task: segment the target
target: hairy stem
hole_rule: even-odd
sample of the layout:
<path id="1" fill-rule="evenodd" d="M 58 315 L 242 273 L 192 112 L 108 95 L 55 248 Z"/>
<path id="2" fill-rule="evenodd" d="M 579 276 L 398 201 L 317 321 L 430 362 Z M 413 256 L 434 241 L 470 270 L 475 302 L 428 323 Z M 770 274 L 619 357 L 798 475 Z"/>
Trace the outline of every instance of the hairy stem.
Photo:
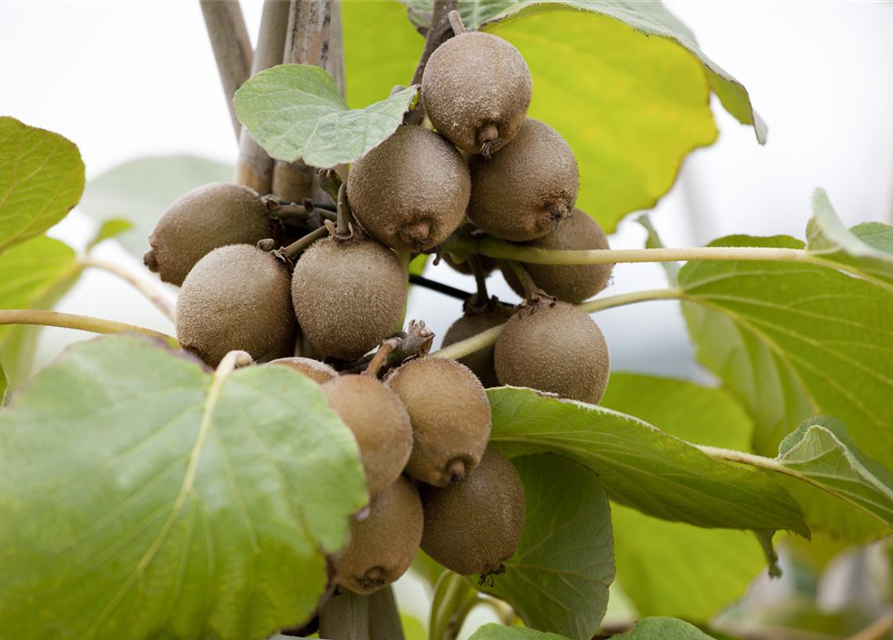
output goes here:
<path id="1" fill-rule="evenodd" d="M 283 59 L 289 11 L 289 3 L 282 0 L 265 0 L 264 4 L 256 47 L 250 72 L 251 76 L 281 63 Z M 272 188 L 273 160 L 249 133 L 246 128 L 242 127 L 239 141 L 240 149 L 237 167 L 237 181 L 253 189 L 262 195 L 270 193 Z"/>
<path id="2" fill-rule="evenodd" d="M 453 35 L 448 16 L 458 5 L 458 0 L 435 0 L 431 20 L 431 25 L 428 31 L 424 48 L 410 84 L 417 85 L 421 83 L 425 68 L 431 55 L 439 46 Z"/>
<path id="3" fill-rule="evenodd" d="M 295 260 L 298 256 L 315 242 L 320 239 L 324 238 L 329 235 L 329 230 L 325 225 L 309 233 L 293 243 L 284 248 L 279 250 L 281 254 L 291 260 Z"/>
<path id="4" fill-rule="evenodd" d="M 233 94 L 249 76 L 252 62 L 252 51 L 246 26 L 239 2 L 220 0 L 199 0 L 208 34 L 214 54 L 237 142 L 240 136 L 241 124 L 236 116 L 233 104 Z"/>
<path id="5" fill-rule="evenodd" d="M 171 322 L 175 322 L 175 307 L 167 298 L 164 293 L 140 279 L 130 272 L 116 264 L 110 262 L 89 258 L 82 262 L 83 266 L 100 269 L 116 276 L 131 285 L 145 297 Z"/>
<path id="6" fill-rule="evenodd" d="M 34 310 L 0 310 L 0 325 L 9 325 L 16 324 L 60 327 L 102 334 L 125 333 L 137 333 L 163 340 L 173 346 L 177 346 L 177 341 L 173 337 L 150 329 L 109 320 L 92 317 L 52 311 Z"/>
<path id="7" fill-rule="evenodd" d="M 471 254 L 467 259 L 476 283 L 476 295 L 475 304 L 480 305 L 485 305 L 489 300 L 489 295 L 486 282 L 487 275 L 484 270 L 479 256 L 475 254 Z"/>
<path id="8" fill-rule="evenodd" d="M 676 299 L 681 297 L 680 291 L 673 289 L 658 289 L 620 294 L 590 301 L 578 306 L 589 313 L 640 302 L 669 299 Z M 495 343 L 505 324 L 492 328 L 459 342 L 455 343 L 432 354 L 432 357 L 448 358 L 457 359 L 489 346 Z"/>
<path id="9" fill-rule="evenodd" d="M 509 261 L 508 264 L 523 289 L 524 297 L 529 299 L 535 295 L 539 290 L 536 284 L 525 267 L 517 261 Z"/>

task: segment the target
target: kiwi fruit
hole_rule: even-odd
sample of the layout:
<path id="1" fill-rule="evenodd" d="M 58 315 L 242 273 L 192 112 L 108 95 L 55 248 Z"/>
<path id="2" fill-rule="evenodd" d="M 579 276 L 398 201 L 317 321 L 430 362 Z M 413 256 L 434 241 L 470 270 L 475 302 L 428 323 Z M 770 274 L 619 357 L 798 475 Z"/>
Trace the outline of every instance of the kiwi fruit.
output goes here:
<path id="1" fill-rule="evenodd" d="M 331 237 L 316 241 L 300 258 L 294 270 L 291 289 L 294 309 L 302 331 L 312 345 L 324 355 L 344 360 L 353 360 L 363 355 L 396 330 L 401 320 L 406 302 L 407 278 L 405 271 L 398 259 L 391 251 L 372 240 L 354 237 L 348 240 Z"/>
<path id="2" fill-rule="evenodd" d="M 468 166 L 461 154 L 450 142 L 436 133 L 420 126 L 401 125 L 390 137 L 369 152 L 352 166 L 347 183 L 347 196 L 353 215 L 366 232 L 380 242 L 396 250 L 417 252 L 427 250 L 442 242 L 462 223 L 471 190 Z"/>
<path id="3" fill-rule="evenodd" d="M 568 303 L 577 304 L 594 296 L 606 287 L 614 266 L 613 264 L 567 265 L 525 264 L 525 268 L 538 287 L 550 295 Z M 572 217 L 562 222 L 556 230 L 525 245 L 534 248 L 552 250 L 599 250 L 610 249 L 607 237 L 596 221 L 578 209 L 574 209 Z M 506 266 L 502 266 L 502 272 L 508 284 L 520 296 L 524 296 L 523 288 L 512 270 Z"/>
<path id="4" fill-rule="evenodd" d="M 467 213 L 469 220 L 486 233 L 501 239 L 518 242 L 530 241 L 554 231 L 562 220 L 570 216 L 576 201 L 579 183 L 577 163 L 572 151 L 560 134 L 548 125 L 538 120 L 526 118 L 512 141 L 490 159 L 477 156 L 470 158 L 472 188 Z"/>
<path id="5" fill-rule="evenodd" d="M 409 415 L 399 398 L 379 380 L 371 376 L 351 374 L 337 377 L 323 384 L 322 389 L 330 406 L 353 432 L 358 444 L 366 476 L 370 496 L 377 495 L 400 476 L 410 457 L 413 441 L 413 433 Z"/>
<path id="6" fill-rule="evenodd" d="M 511 140 L 525 118 L 532 96 L 532 78 L 524 58 L 514 46 L 502 38 L 482 32 L 469 32 L 455 36 L 438 47 L 429 58 L 422 78 L 421 97 L 426 112 L 435 128 L 457 146 L 468 153 L 488 156 Z"/>
<path id="7" fill-rule="evenodd" d="M 454 270 L 464 275 L 473 275 L 473 271 L 468 260 L 460 261 L 448 253 L 442 253 L 441 256 L 444 262 Z M 484 274 L 488 275 L 495 270 L 498 265 L 498 261 L 487 256 L 477 255 L 478 259 L 481 265 Z"/>
<path id="8" fill-rule="evenodd" d="M 267 364 L 284 366 L 294 370 L 311 379 L 319 384 L 323 384 L 338 376 L 338 372 L 327 364 L 310 358 L 302 357 L 283 357 L 271 361 Z"/>
<path id="9" fill-rule="evenodd" d="M 521 308 L 508 320 L 495 345 L 494 360 L 497 377 L 501 384 L 535 389 L 556 394 L 560 397 L 596 404 L 601 400 L 608 382 L 610 363 L 608 348 L 601 330 L 588 314 L 573 305 L 541 299 Z"/>
<path id="10" fill-rule="evenodd" d="M 479 574 L 483 576 L 500 573 L 504 570 L 504 562 L 516 552 L 523 530 L 526 508 L 523 487 L 519 475 L 510 461 L 492 448 L 487 448 L 477 470 L 462 482 L 441 488 L 423 487 L 421 492 L 424 509 L 424 531 L 420 547 L 433 559 L 445 567 L 461 575 Z"/>
<path id="11" fill-rule="evenodd" d="M 205 255 L 222 246 L 237 244 L 254 244 L 263 239 L 277 236 L 275 227 L 266 215 L 265 208 L 258 194 L 248 187 L 232 183 L 211 183 L 192 190 L 175 201 L 161 217 L 149 238 L 150 250 L 144 254 L 144 262 L 151 271 L 158 273 L 162 281 L 180 286 L 190 271 Z"/>
<path id="12" fill-rule="evenodd" d="M 372 499 L 367 516 L 363 519 L 351 520 L 349 544 L 335 562 L 337 585 L 359 594 L 370 594 L 395 581 L 407 571 L 420 546 L 423 533 L 423 509 L 417 489 L 405 477 L 398 477 L 393 483 Z"/>
<path id="13" fill-rule="evenodd" d="M 274 256 L 248 244 L 225 246 L 212 251 L 199 260 L 183 282 L 176 309 L 176 329 L 178 342 L 182 348 L 194 353 L 211 366 L 216 367 L 225 354 L 232 350 L 245 350 L 255 359 L 278 347 L 291 335 L 295 322 L 289 294 L 290 279 L 287 266 Z"/>
<path id="14" fill-rule="evenodd" d="M 405 470 L 408 475 L 417 480 L 435 486 L 443 486 L 460 481 L 474 472 L 487 446 L 491 428 L 491 410 L 484 388 L 471 370 L 455 360 L 426 357 L 408 361 L 387 377 L 386 384 L 402 401 L 410 417 L 413 433 L 412 453 Z"/>
<path id="15" fill-rule="evenodd" d="M 450 326 L 444 337 L 443 346 L 446 347 L 476 335 L 484 331 L 505 323 L 513 314 L 513 307 L 491 301 L 483 310 L 467 309 L 465 314 Z M 489 388 L 499 386 L 494 366 L 494 346 L 490 345 L 458 359 L 458 361 L 466 366 L 478 377 L 485 388 Z"/>

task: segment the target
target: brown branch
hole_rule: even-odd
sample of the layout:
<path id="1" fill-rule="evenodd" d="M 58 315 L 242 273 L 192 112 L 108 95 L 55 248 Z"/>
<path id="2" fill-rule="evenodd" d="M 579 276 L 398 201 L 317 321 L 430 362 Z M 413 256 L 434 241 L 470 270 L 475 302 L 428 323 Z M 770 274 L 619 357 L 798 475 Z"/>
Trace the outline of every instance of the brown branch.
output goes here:
<path id="1" fill-rule="evenodd" d="M 377 352 L 371 359 L 363 358 L 353 364 L 348 368 L 348 372 L 353 373 L 365 371 L 370 375 L 377 375 L 379 371 L 389 369 L 400 365 L 404 361 L 412 357 L 423 357 L 430 352 L 435 334 L 425 326 L 425 322 L 412 320 L 409 325 L 407 332 L 402 332 L 384 341 Z"/>
<path id="2" fill-rule="evenodd" d="M 311 2 L 304 0 L 291 0 L 283 61 L 287 64 L 306 64 L 327 67 L 331 24 L 332 0 L 318 0 Z M 313 168 L 299 160 L 293 163 L 277 161 L 274 167 L 272 192 L 283 199 L 296 202 L 313 197 L 314 179 Z"/>
<path id="3" fill-rule="evenodd" d="M 242 127 L 235 113 L 233 102 L 234 93 L 249 76 L 251 67 L 252 53 L 250 41 L 239 2 L 220 0 L 199 0 L 209 37 L 212 47 L 235 134 L 238 141 Z"/>
<path id="4" fill-rule="evenodd" d="M 458 7 L 458 0 L 435 0 L 430 29 L 427 33 L 424 49 L 411 81 L 410 85 L 417 85 L 421 84 L 425 68 L 430 57 L 437 48 L 447 40 L 454 35 L 448 15 Z M 418 103 L 405 117 L 404 121 L 408 124 L 419 125 L 424 118 L 424 107 L 420 99 Z"/>
<path id="5" fill-rule="evenodd" d="M 264 70 L 282 63 L 284 52 L 290 4 L 287 0 L 265 0 L 261 20 L 256 48 L 251 69 L 251 77 Z M 270 193 L 272 189 L 273 171 L 273 160 L 250 134 L 246 128 L 242 126 L 240 137 L 240 150 L 237 168 L 237 182 L 253 189 L 262 195 Z"/>
<path id="6" fill-rule="evenodd" d="M 369 596 L 369 624 L 370 640 L 401 640 L 405 638 L 400 619 L 399 613 L 392 586 L 388 585 Z"/>
<path id="7" fill-rule="evenodd" d="M 319 615 L 319 637 L 334 640 L 370 640 L 369 625 L 369 597 L 356 594 L 342 588 L 340 595 L 333 595 L 322 608 Z"/>

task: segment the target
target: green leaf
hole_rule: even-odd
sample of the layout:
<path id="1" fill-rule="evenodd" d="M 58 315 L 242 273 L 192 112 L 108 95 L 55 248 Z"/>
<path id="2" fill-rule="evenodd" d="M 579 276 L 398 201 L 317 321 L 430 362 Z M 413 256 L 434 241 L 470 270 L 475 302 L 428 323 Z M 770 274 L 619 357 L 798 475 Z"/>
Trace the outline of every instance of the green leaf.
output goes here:
<path id="1" fill-rule="evenodd" d="M 415 575 L 423 580 L 432 590 L 436 585 L 440 577 L 446 569 L 421 550 L 419 550 L 414 557 L 410 569 Z"/>
<path id="2" fill-rule="evenodd" d="M 4 116 L 0 120 L 0 155 L 3 159 L 0 169 L 0 253 L 11 246 L 40 235 L 65 217 L 81 198 L 85 180 L 85 168 L 77 146 L 62 136 L 45 130 L 28 126 L 13 118 Z"/>
<path id="3" fill-rule="evenodd" d="M 667 617 L 652 617 L 639 619 L 634 628 L 623 634 L 614 637 L 618 639 L 635 640 L 712 640 L 712 636 L 706 634 L 696 627 L 684 621 Z"/>
<path id="4" fill-rule="evenodd" d="M 131 229 L 120 234 L 117 239 L 130 253 L 139 258 L 148 250 L 148 238 L 157 221 L 172 202 L 193 188 L 213 182 L 231 181 L 235 173 L 235 167 L 207 159 L 188 155 L 175 155 L 171 156 L 141 158 L 124 163 L 91 180 L 87 185 L 79 208 L 102 225 L 111 218 L 124 218 L 133 224 Z"/>
<path id="5" fill-rule="evenodd" d="M 287 368 L 254 366 L 214 376 L 198 361 L 142 338 L 115 335 L 80 343 L 35 377 L 0 415 L 0 510 L 5 525 L 0 529 L 0 613 L 7 635 L 25 640 L 56 636 L 62 623 L 67 637 L 137 639 L 153 637 L 243 639 L 263 637 L 309 618 L 328 583 L 326 554 L 335 553 L 347 541 L 348 517 L 366 502 L 365 481 L 352 434 L 329 408 L 317 385 Z"/>
<path id="6" fill-rule="evenodd" d="M 48 309 L 71 287 L 80 275 L 82 268 L 74 251 L 62 242 L 43 236 L 39 236 L 13 247 L 0 256 L 0 309 Z M 39 327 L 25 326 L 0 326 L 0 354 L 11 388 L 17 388 L 29 375 Z"/>
<path id="7" fill-rule="evenodd" d="M 522 538 L 516 554 L 506 562 L 506 574 L 494 576 L 493 587 L 483 586 L 482 590 L 492 593 L 510 603 L 529 627 L 562 634 L 575 640 L 589 640 L 596 631 L 607 609 L 609 587 L 614 578 L 614 565 L 611 515 L 607 497 L 596 475 L 586 468 L 565 458 L 551 455 L 517 457 L 513 461 L 523 481 L 527 512 Z"/>
<path id="8" fill-rule="evenodd" d="M 462 0 L 458 6 L 468 27 L 492 33 L 508 40 L 521 51 L 531 69 L 534 90 L 529 115 L 549 123 L 565 137 L 578 158 L 581 186 L 577 206 L 595 218 L 609 233 L 623 216 L 635 210 L 652 208 L 674 183 L 683 158 L 692 150 L 714 143 L 718 132 L 709 106 L 711 89 L 726 109 L 742 123 L 753 124 L 759 141 L 765 142 L 766 127 L 753 110 L 746 89 L 700 50 L 691 31 L 658 2 L 579 0 L 517 2 L 513 0 L 474 1 Z M 393 22 L 373 42 L 401 40 L 407 46 L 420 40 L 412 28 L 402 28 Z M 408 0 L 410 18 L 424 25 L 430 18 L 433 0 Z M 349 78 L 360 64 L 373 64 L 387 56 L 368 46 L 365 59 L 347 60 Z M 412 71 L 396 78 L 391 81 L 405 83 Z M 359 3 L 347 3 L 346 16 Z"/>
<path id="9" fill-rule="evenodd" d="M 7 379 L 2 367 L 2 363 L 0 363 L 0 409 L 7 404 L 7 398 L 8 384 Z"/>
<path id="10" fill-rule="evenodd" d="M 469 640 L 568 640 L 563 636 L 557 635 L 553 633 L 546 633 L 530 629 L 515 627 L 507 627 L 491 623 L 482 626 L 475 633 L 470 636 Z"/>
<path id="11" fill-rule="evenodd" d="M 655 517 L 707 527 L 765 530 L 787 529 L 808 537 L 809 531 L 803 521 L 799 506 L 779 485 L 762 473 L 712 459 L 695 447 L 640 420 L 602 407 L 548 397 L 528 389 L 503 387 L 488 390 L 493 419 L 491 442 L 509 456 L 546 452 L 564 455 L 595 471 L 611 498 Z"/>
<path id="12" fill-rule="evenodd" d="M 864 276 L 881 284 L 893 284 L 893 226 L 875 222 L 863 223 L 848 230 L 839 219 L 831 204 L 825 191 L 817 188 L 813 196 L 813 216 L 810 220 L 807 227 L 808 250 L 814 255 L 835 264 L 830 265 L 852 269 Z"/>
<path id="13" fill-rule="evenodd" d="M 700 621 L 707 620 L 744 594 L 752 580 L 766 564 L 758 540 L 745 532 L 700 528 L 651 518 L 627 507 L 614 504 L 612 508 L 618 580 L 640 615 L 666 615 Z M 607 391 L 600 404 L 606 408 L 634 415 L 677 437 L 696 443 L 746 451 L 749 447 L 753 429 L 752 420 L 730 392 L 722 389 L 707 388 L 689 382 L 636 374 L 612 373 Z"/>
<path id="14" fill-rule="evenodd" d="M 756 419 L 755 450 L 764 455 L 774 455 L 780 442 L 797 425 L 817 414 L 833 415 L 847 424 L 858 447 L 871 453 L 882 465 L 893 465 L 893 360 L 878 355 L 893 351 L 893 335 L 889 330 L 889 319 L 893 313 L 893 290 L 874 282 L 857 278 L 823 266 L 799 262 L 708 262 L 688 262 L 680 272 L 679 282 L 684 299 L 683 310 L 699 359 L 731 388 Z M 804 507 L 808 523 L 840 535 L 862 540 L 884 533 L 884 528 L 865 515 L 810 488 L 785 483 Z M 788 237 L 760 238 L 734 236 L 715 241 L 712 246 L 749 246 L 803 248 L 803 243 Z"/>
<path id="15" fill-rule="evenodd" d="M 315 167 L 331 167 L 356 160 L 389 137 L 402 122 L 404 115 L 417 98 L 418 87 L 409 87 L 363 109 L 350 110 L 332 79 L 324 69 L 310 65 L 280 65 L 261 72 L 245 82 L 235 94 L 234 102 L 238 118 L 272 157 L 290 162 L 300 159 Z"/>
<path id="16" fill-rule="evenodd" d="M 134 224 L 127 220 L 119 218 L 112 218 L 103 222 L 99 230 L 92 240 L 87 245 L 88 252 L 97 245 L 106 240 L 114 238 L 123 233 L 134 228 Z"/>

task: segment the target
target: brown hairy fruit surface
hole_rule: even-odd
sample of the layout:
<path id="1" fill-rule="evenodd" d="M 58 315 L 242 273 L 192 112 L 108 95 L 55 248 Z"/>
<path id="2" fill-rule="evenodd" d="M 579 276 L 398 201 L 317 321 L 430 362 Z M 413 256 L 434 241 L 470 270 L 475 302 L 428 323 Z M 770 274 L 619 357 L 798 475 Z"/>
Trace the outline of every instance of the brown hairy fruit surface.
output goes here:
<path id="1" fill-rule="evenodd" d="M 366 232 L 380 242 L 396 250 L 419 251 L 430 249 L 447 238 L 463 221 L 471 189 L 468 166 L 461 154 L 452 144 L 441 136 L 420 126 L 402 125 L 391 136 L 352 165 L 347 184 L 347 196 L 354 216 Z"/>
<path id="2" fill-rule="evenodd" d="M 488 448 L 475 473 L 462 482 L 442 488 L 426 487 L 421 490 L 424 509 L 424 532 L 420 547 L 432 558 L 447 568 L 461 575 L 500 573 L 504 562 L 514 554 L 519 544 L 524 524 L 526 508 L 522 482 L 516 470 L 509 460 L 492 448 Z"/>
<path id="3" fill-rule="evenodd" d="M 423 527 L 423 510 L 417 489 L 405 477 L 400 477 L 372 500 L 367 518 L 361 520 L 355 519 L 351 521 L 349 544 L 335 562 L 337 584 L 349 590 L 361 594 L 369 594 L 395 581 L 407 571 L 420 546 Z"/>
<path id="4" fill-rule="evenodd" d="M 297 371 L 317 383 L 322 384 L 334 378 L 338 377 L 338 372 L 333 368 L 320 361 L 309 358 L 292 356 L 294 357 L 284 357 L 273 360 L 268 364 L 284 366 Z"/>
<path id="5" fill-rule="evenodd" d="M 552 306 L 545 300 L 520 309 L 506 324 L 495 345 L 495 367 L 498 379 L 504 385 L 527 387 L 556 394 L 561 397 L 595 404 L 600 401 L 607 385 L 610 368 L 609 351 L 601 330 L 588 314 L 573 305 L 559 302 Z"/>
<path id="6" fill-rule="evenodd" d="M 444 336 L 443 348 L 479 334 L 484 331 L 505 323 L 513 314 L 513 308 L 506 305 L 496 304 L 491 309 L 481 313 L 467 313 L 453 323 Z M 473 371 L 481 381 L 485 388 L 495 387 L 499 385 L 494 366 L 494 346 L 490 345 L 457 359 L 463 364 Z"/>
<path id="7" fill-rule="evenodd" d="M 443 253 L 440 258 L 454 270 L 465 275 L 473 275 L 473 271 L 470 262 L 467 260 L 460 262 L 448 253 Z M 481 255 L 477 255 L 478 259 L 485 275 L 489 274 L 497 268 L 498 262 L 496 259 Z"/>
<path id="8" fill-rule="evenodd" d="M 315 242 L 299 259 L 292 278 L 292 299 L 296 315 L 303 332 L 315 348 L 325 355 L 345 360 L 352 360 L 363 355 L 396 330 L 402 316 L 406 300 L 407 276 L 397 257 L 389 250 L 376 242 L 364 239 L 341 240 L 327 238 Z"/>
<path id="9" fill-rule="evenodd" d="M 409 458 L 413 444 L 413 433 L 409 415 L 397 395 L 374 377 L 362 375 L 343 375 L 322 384 L 322 389 L 330 406 L 353 432 L 358 445 L 367 479 L 370 496 L 375 496 L 396 480 L 404 469 Z"/>
<path id="10" fill-rule="evenodd" d="M 614 266 L 612 264 L 563 265 L 529 264 L 525 262 L 525 268 L 538 287 L 547 293 L 565 302 L 577 304 L 594 296 L 606 287 Z M 562 222 L 556 230 L 525 245 L 534 248 L 552 250 L 604 250 L 610 248 L 607 237 L 596 221 L 579 209 L 574 209 L 572 218 Z M 524 296 L 523 288 L 512 270 L 503 266 L 502 272 L 507 282 L 518 295 Z"/>
<path id="11" fill-rule="evenodd" d="M 176 200 L 161 217 L 149 238 L 150 250 L 144 255 L 144 262 L 151 271 L 158 272 L 162 281 L 181 286 L 189 272 L 200 259 L 215 249 L 223 246 L 237 244 L 254 244 L 263 239 L 274 237 L 275 232 L 266 215 L 264 206 L 257 193 L 247 187 L 231 183 L 212 183 L 194 189 Z"/>
<path id="12" fill-rule="evenodd" d="M 491 428 L 491 415 L 490 406 L 483 386 L 471 370 L 454 360 L 427 357 L 407 362 L 387 378 L 387 386 L 397 394 L 409 413 L 413 432 L 413 448 L 405 472 L 416 480 L 435 486 L 443 486 L 460 481 L 474 472 L 487 446 Z"/>
<path id="13" fill-rule="evenodd" d="M 488 155 L 497 151 L 512 139 L 525 117 L 532 97 L 532 78 L 524 58 L 516 48 L 504 39 L 483 32 L 469 32 L 451 38 L 435 50 L 428 61 L 422 78 L 421 97 L 426 111 L 432 123 L 439 132 L 467 153 Z"/>
<path id="14" fill-rule="evenodd" d="M 214 250 L 200 260 L 190 272 L 183 284 L 176 308 L 176 324 L 177 338 L 181 347 L 196 354 L 209 365 L 216 367 L 225 354 L 232 350 L 245 350 L 255 359 L 280 346 L 291 334 L 294 324 L 294 317 L 289 294 L 290 279 L 286 265 L 275 257 L 252 246 L 243 244 L 226 246 Z"/>
<path id="15" fill-rule="evenodd" d="M 562 220 L 570 216 L 576 201 L 579 183 L 577 163 L 572 151 L 560 134 L 548 125 L 538 120 L 527 118 L 512 141 L 490 159 L 477 156 L 470 159 L 472 190 L 467 212 L 468 219 L 488 234 L 501 239 L 518 242 L 533 240 L 554 231 Z"/>

